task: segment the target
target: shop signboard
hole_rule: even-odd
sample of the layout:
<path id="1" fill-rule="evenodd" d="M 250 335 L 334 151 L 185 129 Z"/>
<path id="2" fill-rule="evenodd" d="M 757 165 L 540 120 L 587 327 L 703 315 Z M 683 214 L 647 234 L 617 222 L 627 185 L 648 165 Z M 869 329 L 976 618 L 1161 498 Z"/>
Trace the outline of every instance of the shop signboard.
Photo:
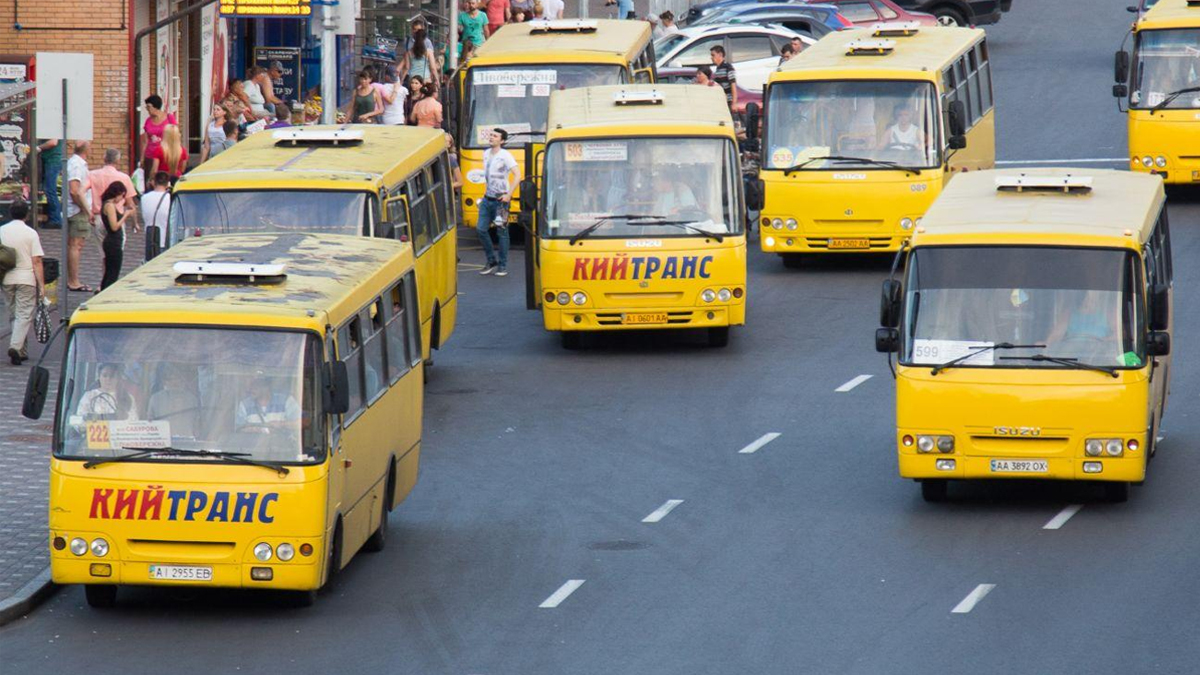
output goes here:
<path id="1" fill-rule="evenodd" d="M 303 92 L 301 77 L 301 49 L 292 47 L 255 47 L 254 52 L 254 63 L 269 71 L 272 63 L 277 61 L 282 67 L 282 74 L 272 80 L 275 96 L 284 101 L 289 102 L 301 100 Z"/>
<path id="2" fill-rule="evenodd" d="M 287 18 L 306 18 L 312 14 L 312 0 L 220 0 L 220 14 L 224 16 L 238 18 L 264 17 Z"/>

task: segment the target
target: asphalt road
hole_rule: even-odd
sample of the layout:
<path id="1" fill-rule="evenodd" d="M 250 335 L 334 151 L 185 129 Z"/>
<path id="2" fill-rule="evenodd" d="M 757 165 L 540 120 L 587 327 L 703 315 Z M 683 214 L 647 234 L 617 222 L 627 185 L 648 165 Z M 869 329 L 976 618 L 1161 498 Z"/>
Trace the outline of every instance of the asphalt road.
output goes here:
<path id="1" fill-rule="evenodd" d="M 1195 673 L 1199 658 L 1196 562 L 1200 549 L 1196 398 L 1200 390 L 1196 333 L 1200 196 L 1182 192 L 1171 199 L 1177 289 L 1173 397 L 1152 474 L 1125 505 L 1105 504 L 1098 489 L 1050 483 L 958 484 L 945 506 L 922 503 L 917 485 L 897 478 L 892 440 L 895 397 L 885 361 L 872 348 L 878 286 L 890 262 L 880 258 L 841 258 L 795 272 L 757 251 L 751 257 L 749 321 L 722 351 L 704 348 L 701 337 L 664 334 L 609 336 L 567 353 L 523 305 L 520 276 L 482 278 L 464 269 L 459 324 L 428 385 L 422 476 L 412 497 L 393 514 L 387 552 L 359 555 L 312 609 L 287 609 L 258 594 L 125 590 L 115 611 L 90 611 L 79 588 L 67 588 L 28 618 L 0 630 L 0 657 L 4 673 L 230 673 L 235 672 L 476 674 L 673 673 Z M 998 103 L 999 157 L 1004 161 L 1123 157 L 1125 126 L 1110 96 L 1112 54 L 1130 21 L 1122 0 L 1022 0 L 990 33 Z M 538 607 L 552 598 L 570 580 L 585 580 L 554 608 Z M 1060 529 L 1042 529 L 1068 505 L 1083 505 Z M 684 500 L 658 522 L 641 522 L 669 500 Z M 995 585 L 968 613 L 962 610 L 981 584 Z M 752 453 L 738 452 L 770 432 L 780 434 Z M 834 391 L 862 374 L 872 376 L 846 392 Z"/>

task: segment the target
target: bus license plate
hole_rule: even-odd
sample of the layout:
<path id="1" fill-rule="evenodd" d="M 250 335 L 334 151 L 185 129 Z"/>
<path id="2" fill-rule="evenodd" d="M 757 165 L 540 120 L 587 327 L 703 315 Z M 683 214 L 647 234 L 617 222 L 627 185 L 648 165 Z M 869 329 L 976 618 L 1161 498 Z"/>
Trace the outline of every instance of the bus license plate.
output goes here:
<path id="1" fill-rule="evenodd" d="M 650 324 L 664 324 L 668 322 L 668 315 L 665 313 L 625 313 L 622 319 L 622 324 L 639 324 L 643 325 Z"/>
<path id="2" fill-rule="evenodd" d="M 204 581 L 211 581 L 213 577 L 212 567 L 206 566 L 153 565 L 149 565 L 150 577 L 157 580 Z"/>
<path id="3" fill-rule="evenodd" d="M 856 238 L 854 239 L 830 239 L 828 243 L 830 249 L 869 249 L 869 239 L 863 238 Z"/>
<path id="4" fill-rule="evenodd" d="M 990 461 L 992 473 L 1044 473 L 1048 472 L 1048 460 L 1000 460 L 994 459 Z"/>

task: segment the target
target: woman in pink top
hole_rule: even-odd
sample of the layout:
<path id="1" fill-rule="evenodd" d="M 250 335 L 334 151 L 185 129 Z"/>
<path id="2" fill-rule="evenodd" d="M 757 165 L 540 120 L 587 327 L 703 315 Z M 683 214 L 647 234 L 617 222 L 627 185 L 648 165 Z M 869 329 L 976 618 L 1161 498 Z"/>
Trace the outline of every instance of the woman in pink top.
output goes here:
<path id="1" fill-rule="evenodd" d="M 414 106 L 412 112 L 412 120 L 415 125 L 434 128 L 440 128 L 442 124 L 442 115 L 443 107 L 436 97 L 437 89 L 432 83 L 426 83 L 422 89 L 423 97 Z"/>
<path id="2" fill-rule="evenodd" d="M 164 110 L 162 98 L 157 95 L 151 95 L 144 100 L 145 107 L 148 117 L 144 124 L 141 142 L 143 149 L 143 163 L 147 176 L 153 176 L 148 167 L 153 153 L 158 153 L 162 140 L 164 130 L 169 125 L 177 125 L 177 120 L 173 114 L 169 114 Z"/>

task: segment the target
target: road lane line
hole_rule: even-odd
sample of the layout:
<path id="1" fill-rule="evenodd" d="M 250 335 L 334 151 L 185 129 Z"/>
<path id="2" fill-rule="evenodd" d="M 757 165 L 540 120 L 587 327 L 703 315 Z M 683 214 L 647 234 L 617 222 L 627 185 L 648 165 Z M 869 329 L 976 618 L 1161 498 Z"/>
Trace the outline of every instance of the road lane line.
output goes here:
<path id="1" fill-rule="evenodd" d="M 684 502 L 684 500 L 676 499 L 670 499 L 653 512 L 644 518 L 641 522 L 646 523 L 656 523 L 660 521 L 676 507 Z"/>
<path id="2" fill-rule="evenodd" d="M 872 375 L 860 375 L 845 383 L 836 389 L 835 392 L 848 392 L 858 386 L 872 377 Z"/>
<path id="3" fill-rule="evenodd" d="M 1049 530 L 1058 530 L 1077 513 L 1081 510 L 1082 506 L 1077 504 L 1067 506 L 1059 513 L 1044 525 L 1042 529 Z"/>
<path id="4" fill-rule="evenodd" d="M 754 453 L 770 442 L 779 437 L 781 434 L 777 432 L 771 432 L 764 435 L 752 443 L 739 450 L 739 454 L 750 454 Z"/>
<path id="5" fill-rule="evenodd" d="M 995 584 L 979 584 L 977 587 L 953 608 L 952 613 L 961 614 L 969 613 L 979 602 L 995 588 Z"/>
<path id="6" fill-rule="evenodd" d="M 579 579 L 570 579 L 549 597 L 539 605 L 539 608 L 555 608 L 581 586 L 584 584 L 585 580 Z"/>
<path id="7" fill-rule="evenodd" d="M 1119 163 L 1123 164 L 1129 162 L 1129 158 L 1123 157 L 1118 158 L 1088 158 L 1066 159 L 1021 160 L 1000 160 L 995 162 L 996 166 L 1013 165 L 1053 165 L 1076 164 L 1111 163 Z"/>

